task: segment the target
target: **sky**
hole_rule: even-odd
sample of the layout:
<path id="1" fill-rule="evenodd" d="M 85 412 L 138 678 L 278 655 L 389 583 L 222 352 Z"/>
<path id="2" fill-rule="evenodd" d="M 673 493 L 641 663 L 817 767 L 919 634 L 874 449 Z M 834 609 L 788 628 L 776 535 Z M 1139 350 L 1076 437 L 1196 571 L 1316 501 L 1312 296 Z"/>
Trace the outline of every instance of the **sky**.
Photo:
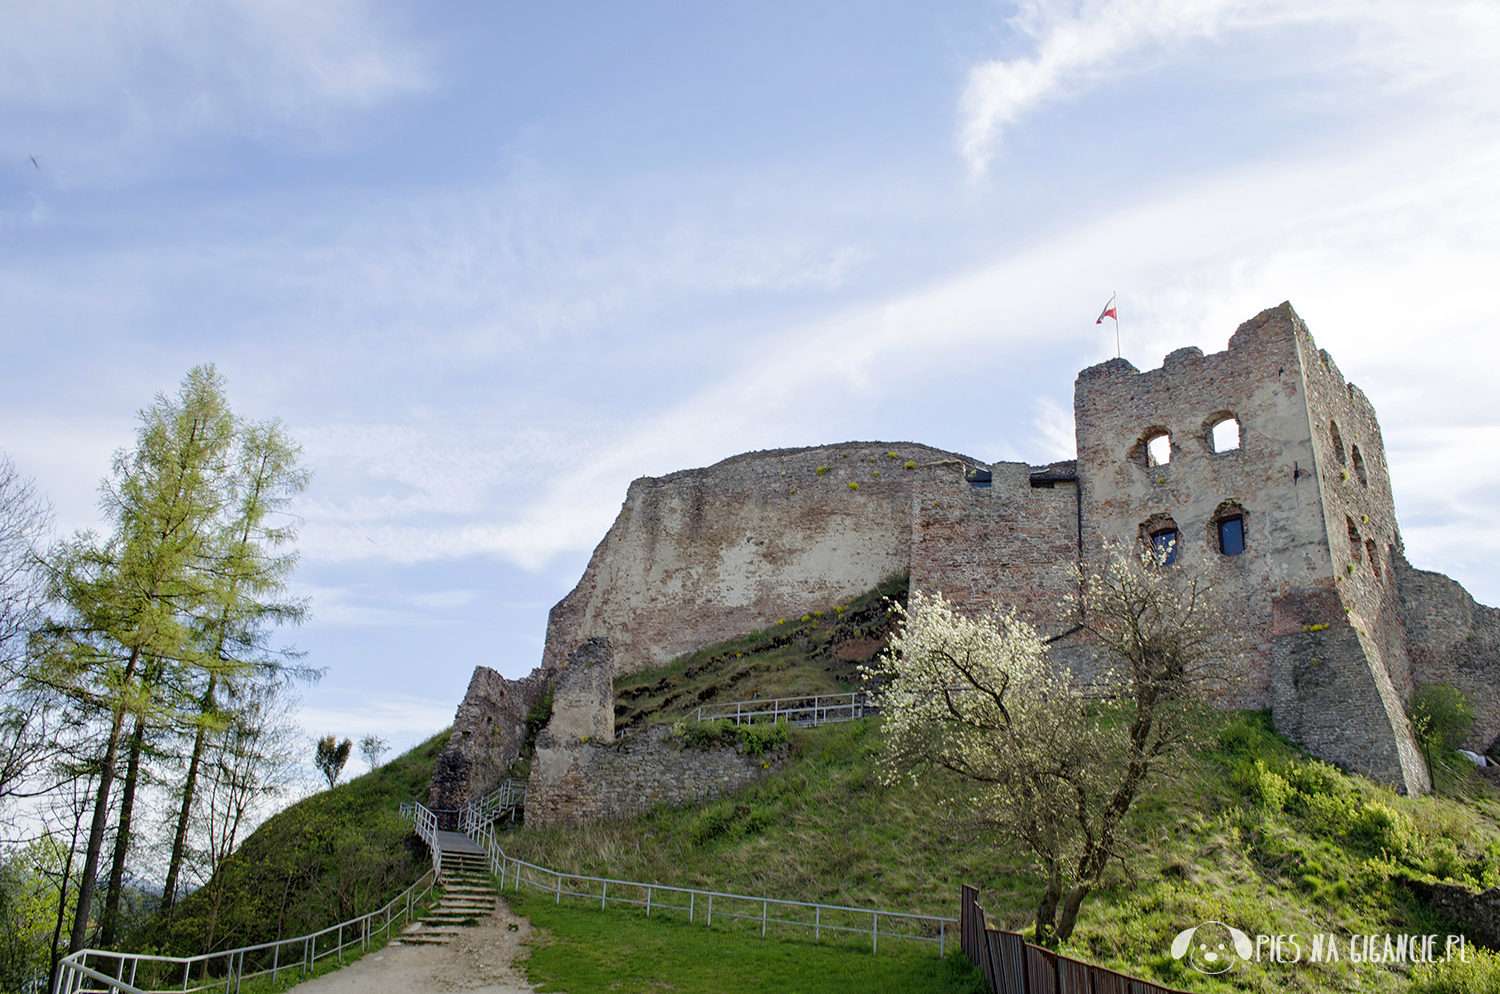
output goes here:
<path id="1" fill-rule="evenodd" d="M 60 534 L 101 525 L 97 489 L 115 450 L 133 445 L 137 413 L 199 363 L 216 363 L 237 414 L 284 421 L 315 477 L 298 505 L 301 562 L 293 592 L 310 599 L 312 620 L 287 635 L 326 676 L 301 691 L 308 734 L 381 735 L 402 750 L 448 725 L 476 664 L 519 677 L 539 662 L 548 609 L 575 584 L 635 478 L 709 464 L 743 451 L 859 440 L 916 441 L 992 460 L 1048 461 L 1072 457 L 1071 393 L 1078 370 L 1114 356 L 1114 327 L 1094 319 L 1116 291 L 1124 356 L 1145 370 L 1185 344 L 1218 352 L 1239 323 L 1287 299 L 1379 411 L 1409 561 L 1459 578 L 1483 603 L 1500 604 L 1500 429 L 1491 382 L 1500 344 L 1492 329 L 1500 227 L 1500 8 L 1488 3 L 1284 0 L 1110 0 L 1005 2 L 417 3 L 406 0 L 56 0 L 0 10 L 0 450 L 52 500 Z"/>

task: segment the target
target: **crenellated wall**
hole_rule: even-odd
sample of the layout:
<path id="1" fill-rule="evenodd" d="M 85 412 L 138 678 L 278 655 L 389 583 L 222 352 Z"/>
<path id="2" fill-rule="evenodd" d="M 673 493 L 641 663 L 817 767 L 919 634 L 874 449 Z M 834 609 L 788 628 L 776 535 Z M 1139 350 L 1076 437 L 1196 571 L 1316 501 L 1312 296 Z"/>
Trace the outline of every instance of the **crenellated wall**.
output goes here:
<path id="1" fill-rule="evenodd" d="M 1111 548 L 1131 549 L 1171 532 L 1179 564 L 1207 570 L 1243 648 L 1222 705 L 1271 709 L 1279 729 L 1321 757 L 1418 794 L 1429 787 L 1403 708 L 1418 683 L 1453 683 L 1471 697 L 1479 716 L 1469 745 L 1477 751 L 1495 748 L 1500 734 L 1500 611 L 1477 604 L 1452 580 L 1405 564 L 1383 443 L 1373 406 L 1316 344 L 1302 321 L 1285 302 L 1241 324 L 1221 353 L 1182 348 L 1148 371 L 1119 358 L 1082 370 L 1075 384 L 1076 460 L 1044 467 L 977 461 L 915 443 L 858 443 L 746 453 L 705 468 L 637 480 L 576 588 L 552 609 L 540 673 L 562 673 L 566 654 L 591 639 L 608 639 L 615 655 L 611 674 L 635 671 L 795 615 L 844 601 L 905 570 L 918 590 L 938 591 L 967 610 L 1009 606 L 1056 641 L 1053 656 L 1076 668 L 1092 664 L 1061 604 L 1072 591 L 1068 566 L 1101 564 Z M 544 776 L 568 787 L 578 811 L 619 810 L 617 801 L 599 801 L 592 777 L 613 782 L 657 745 L 601 746 L 573 734 L 547 738 L 537 757 Z M 1221 524 L 1238 520 L 1243 549 L 1226 551 Z M 1215 427 L 1236 424 L 1238 445 L 1216 444 Z M 1166 458 L 1153 458 L 1152 438 L 1168 437 Z M 454 763 L 475 763 L 458 743 Z"/>

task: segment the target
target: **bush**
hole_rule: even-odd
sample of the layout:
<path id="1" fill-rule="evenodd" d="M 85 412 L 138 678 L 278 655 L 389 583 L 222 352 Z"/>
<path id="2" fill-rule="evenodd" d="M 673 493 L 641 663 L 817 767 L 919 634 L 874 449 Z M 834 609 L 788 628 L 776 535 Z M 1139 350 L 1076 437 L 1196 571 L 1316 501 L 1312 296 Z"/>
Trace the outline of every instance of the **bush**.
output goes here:
<path id="1" fill-rule="evenodd" d="M 746 755 L 757 756 L 781 746 L 789 740 L 787 725 L 783 720 L 772 724 L 736 724 L 727 718 L 709 722 L 679 721 L 672 724 L 672 733 L 686 745 L 698 748 L 737 745 Z"/>
<path id="2" fill-rule="evenodd" d="M 1395 856 L 1405 855 L 1411 844 L 1413 832 L 1410 820 L 1406 815 L 1384 804 L 1374 803 L 1366 806 L 1354 817 L 1351 827 L 1351 837 L 1364 843 L 1373 850 L 1380 850 Z"/>
<path id="3" fill-rule="evenodd" d="M 1415 994 L 1500 994 L 1500 957 L 1484 949 L 1470 946 L 1464 951 L 1468 962 L 1462 962 L 1456 955 L 1451 961 L 1417 965 L 1412 971 L 1410 990 Z"/>
<path id="4" fill-rule="evenodd" d="M 1263 758 L 1252 760 L 1242 760 L 1234 769 L 1233 780 L 1246 793 L 1256 800 L 1259 805 L 1269 811 L 1281 811 L 1292 797 L 1294 790 L 1286 779 L 1269 768 Z"/>
<path id="5" fill-rule="evenodd" d="M 1426 685 L 1417 688 L 1411 699 L 1409 715 L 1414 730 L 1421 744 L 1450 753 L 1460 747 L 1468 734 L 1474 718 L 1473 706 L 1461 691 L 1450 685 Z"/>
<path id="6" fill-rule="evenodd" d="M 788 728 L 785 721 L 778 721 L 773 724 L 748 724 L 738 726 L 737 733 L 742 750 L 749 755 L 758 756 L 784 745 L 789 739 Z"/>

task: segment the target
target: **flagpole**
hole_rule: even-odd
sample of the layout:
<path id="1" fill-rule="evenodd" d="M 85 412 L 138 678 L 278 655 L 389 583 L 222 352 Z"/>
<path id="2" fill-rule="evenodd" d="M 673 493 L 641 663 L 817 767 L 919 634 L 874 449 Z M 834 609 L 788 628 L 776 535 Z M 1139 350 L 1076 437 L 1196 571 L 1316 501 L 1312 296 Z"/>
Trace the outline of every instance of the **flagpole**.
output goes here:
<path id="1" fill-rule="evenodd" d="M 1117 335 L 1117 358 L 1121 357 L 1120 335 L 1119 330 L 1118 307 L 1117 292 L 1112 292 L 1112 299 L 1115 303 L 1115 316 Z"/>

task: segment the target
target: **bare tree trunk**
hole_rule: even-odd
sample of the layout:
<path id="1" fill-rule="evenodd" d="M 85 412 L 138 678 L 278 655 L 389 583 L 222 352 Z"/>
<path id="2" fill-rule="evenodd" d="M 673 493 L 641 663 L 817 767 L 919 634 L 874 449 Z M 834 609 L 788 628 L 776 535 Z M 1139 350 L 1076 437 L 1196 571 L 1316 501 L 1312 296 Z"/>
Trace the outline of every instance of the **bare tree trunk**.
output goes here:
<path id="1" fill-rule="evenodd" d="M 99 772 L 99 782 L 86 852 L 85 866 L 80 881 L 80 892 L 69 944 L 69 953 L 79 951 L 86 942 L 101 848 L 109 811 L 109 800 L 114 778 L 120 737 L 125 715 L 125 705 L 123 696 L 116 705 L 104 756 Z M 134 675 L 140 653 L 138 647 L 132 649 L 122 683 L 127 686 Z"/>
<path id="2" fill-rule="evenodd" d="M 110 877 L 106 893 L 105 906 L 101 921 L 101 944 L 107 948 L 113 947 L 116 941 L 125 866 L 131 839 L 134 800 L 138 783 L 140 762 L 144 742 L 145 718 L 137 714 L 130 742 L 126 774 L 122 787 L 120 814 L 116 835 Z"/>
<path id="3" fill-rule="evenodd" d="M 206 721 L 200 720 L 195 737 L 194 745 L 184 787 L 174 835 L 173 846 L 165 881 L 161 907 L 163 912 L 170 910 L 175 902 L 175 894 L 184 857 L 188 827 L 197 781 L 207 737 Z M 208 686 L 202 701 L 200 717 L 205 718 L 214 709 L 218 674 L 211 672 Z"/>
<path id="4" fill-rule="evenodd" d="M 1058 941 L 1063 942 L 1069 939 L 1075 927 L 1078 915 L 1083 902 L 1092 889 L 1091 883 L 1086 881 L 1080 881 L 1071 889 L 1064 904 L 1058 921 L 1055 935 Z"/>
<path id="5" fill-rule="evenodd" d="M 83 807 L 75 807 L 73 826 L 59 890 L 58 908 L 54 930 L 50 947 L 51 959 L 47 989 L 51 991 L 56 989 L 60 959 L 59 944 L 66 915 L 67 890 L 71 872 L 73 859 L 76 854 L 79 829 L 81 825 Z"/>
<path id="6" fill-rule="evenodd" d="M 1063 883 L 1060 865 L 1055 861 L 1049 860 L 1047 885 L 1038 907 L 1035 926 L 1035 939 L 1040 944 L 1047 944 L 1053 936 L 1059 901 L 1062 897 Z"/>

